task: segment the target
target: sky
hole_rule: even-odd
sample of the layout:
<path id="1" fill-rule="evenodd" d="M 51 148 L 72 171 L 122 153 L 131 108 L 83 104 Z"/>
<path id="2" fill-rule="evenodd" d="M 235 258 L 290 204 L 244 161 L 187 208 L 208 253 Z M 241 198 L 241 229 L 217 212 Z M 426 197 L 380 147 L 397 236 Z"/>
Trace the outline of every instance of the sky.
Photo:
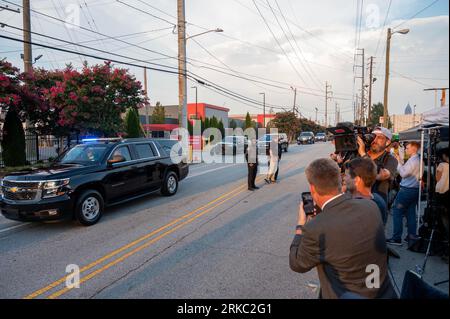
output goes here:
<path id="1" fill-rule="evenodd" d="M 187 40 L 188 71 L 196 78 L 201 78 L 261 104 L 265 92 L 266 113 L 292 109 L 296 87 L 296 105 L 303 116 L 315 120 L 317 107 L 318 121 L 323 121 L 325 112 L 325 87 L 328 82 L 331 93 L 327 105 L 329 123 L 335 123 L 335 109 L 340 108 L 341 120 L 353 121 L 354 95 L 360 93 L 362 56 L 354 54 L 364 52 L 365 85 L 369 83 L 368 59 L 373 56 L 373 75 L 376 79 L 373 85 L 372 102 L 383 102 L 384 87 L 386 35 L 388 27 L 397 30 L 408 28 L 409 34 L 394 33 L 391 40 L 389 91 L 389 114 L 402 114 L 407 104 L 416 105 L 416 114 L 434 108 L 435 100 L 434 92 L 422 90 L 434 87 L 448 87 L 449 61 L 449 6 L 447 0 L 240 0 L 186 0 L 187 35 L 191 37 L 207 30 L 222 29 L 222 33 L 210 32 Z M 151 65 L 157 68 L 177 67 L 177 54 L 178 44 L 176 30 L 177 0 L 31 0 L 32 13 L 31 21 L 34 32 L 76 43 L 82 42 L 90 49 L 64 43 L 34 34 L 31 38 L 34 42 L 142 65 L 138 60 L 159 64 L 164 66 Z M 231 98 L 193 81 L 188 81 L 188 103 L 195 102 L 195 84 L 198 88 L 198 101 L 230 108 L 230 114 L 262 113 L 262 106 Z M 147 73 L 149 98 L 152 105 L 159 101 L 164 105 L 178 104 L 178 76 L 149 69 Z M 62 68 L 68 63 L 79 69 L 85 59 L 92 65 L 103 61 L 33 46 L 33 56 L 43 55 L 34 65 L 49 69 Z M 21 39 L 21 31 L 10 27 L 22 28 L 22 15 L 4 9 L 0 14 L 0 22 L 8 25 L 0 29 L 0 34 Z M 20 57 L 23 47 L 21 43 L 0 38 L 0 58 L 5 58 L 22 69 L 23 63 Z M 113 63 L 118 67 L 128 68 L 143 83 L 144 72 L 142 68 Z M 20 8 L 21 0 L 0 0 L 0 7 Z M 109 38 L 120 36 L 119 41 Z M 42 14 L 62 20 L 58 21 Z"/>

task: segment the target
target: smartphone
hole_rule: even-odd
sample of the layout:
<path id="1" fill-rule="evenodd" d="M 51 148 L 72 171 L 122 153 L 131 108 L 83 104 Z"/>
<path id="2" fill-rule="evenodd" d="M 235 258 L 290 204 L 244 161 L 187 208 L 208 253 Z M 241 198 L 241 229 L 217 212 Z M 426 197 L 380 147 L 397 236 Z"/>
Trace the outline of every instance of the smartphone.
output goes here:
<path id="1" fill-rule="evenodd" d="M 315 210 L 315 206 L 310 192 L 303 192 L 301 195 L 301 196 L 303 203 L 304 210 L 306 215 L 310 215 L 314 214 Z"/>

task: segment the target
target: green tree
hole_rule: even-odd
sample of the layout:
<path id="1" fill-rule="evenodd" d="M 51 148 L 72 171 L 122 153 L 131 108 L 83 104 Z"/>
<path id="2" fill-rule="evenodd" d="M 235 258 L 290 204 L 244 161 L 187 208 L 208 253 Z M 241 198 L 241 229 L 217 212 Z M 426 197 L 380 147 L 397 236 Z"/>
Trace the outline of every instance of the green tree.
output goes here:
<path id="1" fill-rule="evenodd" d="M 138 138 L 143 136 L 144 135 L 140 124 L 139 115 L 137 109 L 133 108 L 129 108 L 126 114 L 125 119 L 125 127 L 128 139 L 129 138 Z"/>
<path id="2" fill-rule="evenodd" d="M 218 119 L 214 116 L 213 116 L 210 121 L 210 127 L 213 128 L 218 128 Z"/>
<path id="3" fill-rule="evenodd" d="M 217 127 L 220 131 L 222 136 L 226 135 L 225 134 L 225 130 L 224 125 L 222 121 L 222 119 L 220 119 L 218 123 L 218 127 Z"/>
<path id="4" fill-rule="evenodd" d="M 231 119 L 229 125 L 230 128 L 235 129 L 237 128 L 237 124 L 235 120 L 233 119 Z"/>
<path id="5" fill-rule="evenodd" d="M 152 123 L 155 124 L 164 124 L 165 122 L 165 110 L 164 106 L 162 106 L 160 102 L 157 102 L 152 114 Z"/>
<path id="6" fill-rule="evenodd" d="M 16 111 L 11 109 L 6 115 L 5 122 L 3 128 L 3 138 L 1 142 L 2 150 L 2 156 L 5 166 L 22 166 L 26 164 L 25 143 L 24 131 L 23 128 L 22 123 Z"/>
<path id="7" fill-rule="evenodd" d="M 250 112 L 247 112 L 245 120 L 245 125 L 244 129 L 250 128 L 253 127 L 253 126 L 250 114 L 248 113 Z"/>
<path id="8" fill-rule="evenodd" d="M 368 121 L 367 125 L 371 127 L 374 127 L 380 125 L 380 118 L 383 117 L 384 112 L 384 108 L 383 103 L 379 102 L 372 106 L 370 114 L 370 121 Z M 392 123 L 388 117 L 388 128 L 392 128 Z"/>
<path id="9" fill-rule="evenodd" d="M 270 121 L 268 126 L 277 128 L 280 133 L 286 133 L 289 141 L 292 141 L 299 132 L 300 130 L 300 120 L 296 116 L 294 112 L 280 112 L 275 114 L 275 118 Z"/>

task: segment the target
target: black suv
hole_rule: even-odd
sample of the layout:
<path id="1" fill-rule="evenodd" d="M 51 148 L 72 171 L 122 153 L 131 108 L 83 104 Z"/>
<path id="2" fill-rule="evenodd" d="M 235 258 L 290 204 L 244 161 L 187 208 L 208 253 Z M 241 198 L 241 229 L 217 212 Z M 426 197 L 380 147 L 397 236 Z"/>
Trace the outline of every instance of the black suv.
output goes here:
<path id="1" fill-rule="evenodd" d="M 162 194 L 168 196 L 174 195 L 178 189 L 178 182 L 187 176 L 189 168 L 177 141 L 139 138 L 137 139 L 89 139 L 65 152 L 45 169 L 34 169 L 8 174 L 1 182 L 0 204 L 1 212 L 6 218 L 23 221 L 36 221 L 62 219 L 66 217 L 76 218 L 83 225 L 92 225 L 99 221 L 106 206 L 117 204 L 161 190 Z"/>

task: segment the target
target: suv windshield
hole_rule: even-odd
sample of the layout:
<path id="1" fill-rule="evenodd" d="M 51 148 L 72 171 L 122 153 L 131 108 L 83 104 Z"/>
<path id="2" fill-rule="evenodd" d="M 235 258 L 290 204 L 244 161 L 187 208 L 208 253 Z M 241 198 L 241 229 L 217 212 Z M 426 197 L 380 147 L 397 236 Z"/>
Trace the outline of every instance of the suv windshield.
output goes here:
<path id="1" fill-rule="evenodd" d="M 58 162 L 62 164 L 68 164 L 72 163 L 86 165 L 98 164 L 103 157 L 107 148 L 107 145 L 77 145 L 70 150 L 60 158 Z"/>
<path id="2" fill-rule="evenodd" d="M 313 135 L 311 132 L 303 132 L 303 134 L 302 132 L 300 136 L 303 136 L 301 137 L 306 136 L 307 137 Z"/>
<path id="3" fill-rule="evenodd" d="M 316 137 L 317 136 L 325 136 L 325 133 L 317 133 Z"/>

